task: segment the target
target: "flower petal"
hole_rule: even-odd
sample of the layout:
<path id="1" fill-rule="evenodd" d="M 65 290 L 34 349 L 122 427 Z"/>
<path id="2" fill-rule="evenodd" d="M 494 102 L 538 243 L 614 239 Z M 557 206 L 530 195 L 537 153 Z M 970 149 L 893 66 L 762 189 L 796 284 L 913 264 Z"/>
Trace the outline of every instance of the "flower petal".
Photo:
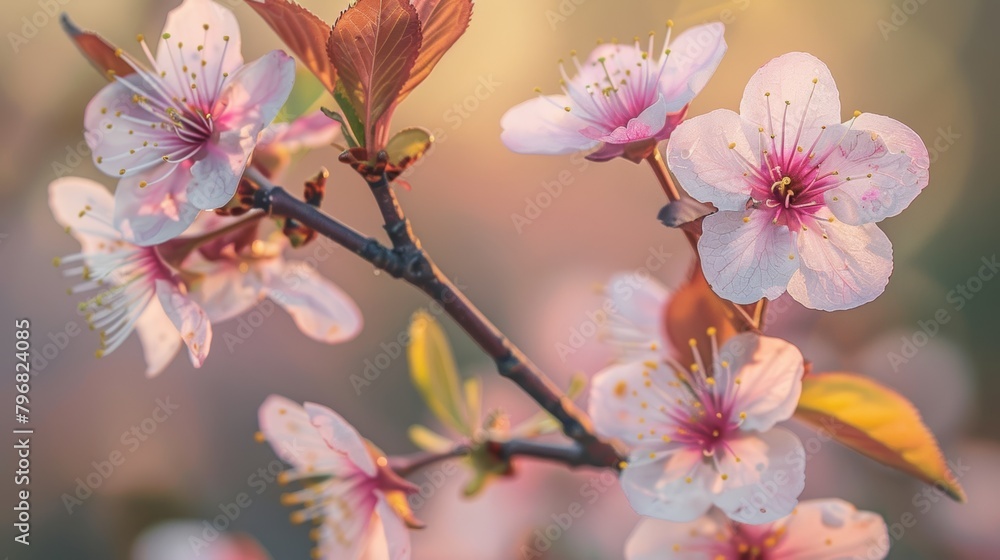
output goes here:
<path id="1" fill-rule="evenodd" d="M 166 71 L 166 79 L 176 91 L 184 92 L 189 91 L 190 80 L 183 68 L 200 69 L 202 75 L 213 85 L 216 78 L 221 78 L 221 73 L 232 73 L 243 64 L 240 30 L 234 13 L 219 3 L 209 0 L 184 0 L 179 6 L 168 13 L 156 51 L 156 63 L 159 69 Z M 202 59 L 206 64 L 202 68 Z"/>
<path id="2" fill-rule="evenodd" d="M 863 122 L 877 121 L 894 136 L 890 139 L 884 138 L 875 131 L 858 130 L 856 122 L 854 129 L 845 134 L 838 132 L 827 136 L 842 139 L 822 163 L 823 168 L 838 171 L 839 185 L 823 193 L 826 204 L 841 221 L 854 225 L 877 222 L 885 218 L 897 215 L 911 203 L 927 184 L 929 160 L 923 143 L 913 132 L 897 121 L 874 114 Z M 889 147 L 887 140 L 895 141 L 895 150 Z"/>
<path id="3" fill-rule="evenodd" d="M 204 311 L 186 295 L 182 293 L 176 284 L 166 280 L 157 279 L 155 290 L 163 310 L 176 327 L 188 348 L 192 363 L 196 368 L 202 365 L 209 352 L 212 336 L 212 330 L 211 325 Z"/>
<path id="4" fill-rule="evenodd" d="M 259 59 L 242 67 L 230 76 L 215 106 L 216 124 L 221 131 L 216 143 L 207 145 L 204 153 L 191 169 L 193 180 L 188 189 L 190 203 L 202 209 L 213 209 L 223 206 L 232 198 L 260 133 L 275 117 L 290 93 L 294 80 L 294 60 L 281 51 L 272 51 Z"/>
<path id="5" fill-rule="evenodd" d="M 122 233 L 123 238 L 138 245 L 147 246 L 160 244 L 184 233 L 200 213 L 199 209 L 188 203 L 189 163 L 179 163 L 177 168 L 171 169 L 172 164 L 157 167 L 133 177 L 127 177 L 120 180 L 115 193 L 114 224 Z M 160 180 L 165 172 L 170 174 Z M 146 187 L 140 187 L 144 182 Z"/>
<path id="6" fill-rule="evenodd" d="M 606 297 L 610 300 L 613 309 L 609 321 L 610 334 L 609 341 L 618 348 L 622 360 L 632 361 L 659 360 L 668 345 L 664 316 L 670 295 L 668 289 L 651 277 L 640 278 L 634 273 L 619 273 L 612 277 L 605 290 Z"/>
<path id="7" fill-rule="evenodd" d="M 501 140 L 508 149 L 518 153 L 555 155 L 572 153 L 597 147 L 600 143 L 582 135 L 579 131 L 588 124 L 562 108 L 570 106 L 570 99 L 564 95 L 552 95 L 528 100 L 508 110 L 501 118 Z"/>
<path id="8" fill-rule="evenodd" d="M 56 221 L 65 228 L 81 243 L 84 253 L 97 252 L 98 245 L 119 240 L 122 236 L 110 224 L 110 218 L 113 214 L 114 198 L 106 187 L 92 180 L 76 177 L 64 177 L 51 182 L 49 186 L 49 206 Z"/>
<path id="9" fill-rule="evenodd" d="M 753 303 L 762 298 L 775 299 L 785 291 L 789 280 L 798 267 L 794 235 L 785 225 L 772 224 L 772 213 L 762 210 L 724 211 L 704 217 L 703 234 L 697 245 L 706 279 L 717 294 L 736 303 L 745 304 Z"/>
<path id="10" fill-rule="evenodd" d="M 702 202 L 710 202 L 721 210 L 743 210 L 752 195 L 751 187 L 753 179 L 745 174 L 757 172 L 749 166 L 757 163 L 756 146 L 757 130 L 735 113 L 724 109 L 720 109 L 689 119 L 682 123 L 671 133 L 666 152 L 668 165 L 683 189 L 694 198 Z"/>
<path id="11" fill-rule="evenodd" d="M 722 368 L 724 378 L 740 378 L 740 384 L 732 406 L 736 411 L 747 414 L 741 426 L 743 430 L 767 431 L 777 423 L 789 419 L 795 411 L 801 392 L 804 366 L 802 354 L 795 346 L 781 339 L 756 335 L 751 333 L 742 333 L 727 340 L 719 351 L 720 359 L 729 362 L 729 368 Z M 724 379 L 722 384 L 727 385 L 730 379 Z"/>
<path id="12" fill-rule="evenodd" d="M 630 464 L 623 471 L 620 478 L 622 487 L 630 503 L 637 513 L 650 517 L 676 522 L 692 521 L 707 511 L 712 503 L 711 485 L 715 476 L 711 469 L 703 465 L 701 453 L 693 450 L 680 449 L 673 453 L 660 455 L 655 460 Z"/>
<path id="13" fill-rule="evenodd" d="M 164 311 L 158 299 L 154 298 L 149 303 L 136 322 L 135 328 L 142 347 L 147 367 L 146 376 L 151 378 L 156 376 L 166 368 L 176 355 L 182 344 L 182 340 L 176 327 Z"/>
<path id="14" fill-rule="evenodd" d="M 227 260 L 212 262 L 210 268 L 202 269 L 192 265 L 192 269 L 202 275 L 191 287 L 190 295 L 205 311 L 212 322 L 219 323 L 236 317 L 249 310 L 260 302 L 264 294 L 260 285 L 251 275 L 241 272 L 238 267 L 238 261 Z"/>
<path id="15" fill-rule="evenodd" d="M 364 560 L 374 560 L 378 559 L 393 560 L 409 560 L 411 556 L 411 548 L 409 530 L 404 522 L 387 501 L 385 497 L 380 495 L 375 508 L 375 517 L 372 522 L 372 543 L 366 550 L 367 555 L 363 556 Z"/>
<path id="16" fill-rule="evenodd" d="M 689 28 L 672 40 L 668 46 L 671 52 L 667 56 L 660 83 L 660 90 L 667 103 L 667 112 L 678 112 L 699 93 L 714 73 L 727 49 L 724 37 L 725 26 L 718 21 Z"/>
<path id="17" fill-rule="evenodd" d="M 266 145 L 270 149 L 281 149 L 290 152 L 329 146 L 341 136 L 340 124 L 321 112 L 315 112 L 301 117 L 290 122 L 272 123 L 262 134 L 258 144 L 258 150 Z"/>
<path id="18" fill-rule="evenodd" d="M 841 123 L 841 108 L 837 86 L 827 66 L 822 61 L 810 54 L 799 52 L 791 52 L 769 61 L 753 75 L 746 86 L 740 106 L 740 116 L 758 126 L 763 127 L 765 134 L 775 134 L 779 140 L 784 136 L 795 137 L 797 130 L 808 131 L 818 131 L 821 126 Z M 787 149 L 794 149 L 793 142 L 788 142 Z"/>
<path id="19" fill-rule="evenodd" d="M 637 446 L 657 438 L 646 433 L 650 426 L 644 421 L 654 415 L 658 423 L 663 423 L 663 415 L 657 411 L 664 403 L 673 406 L 674 399 L 689 396 L 666 383 L 674 377 L 666 378 L 666 373 L 653 371 L 643 362 L 630 362 L 609 367 L 593 377 L 590 395 L 589 410 L 597 432 L 606 437 L 619 438 L 631 446 Z"/>
<path id="20" fill-rule="evenodd" d="M 260 269 L 265 294 L 280 305 L 290 314 L 301 331 L 314 340 L 331 344 L 351 339 L 360 332 L 363 322 L 361 313 L 351 298 L 339 288 L 319 274 L 315 269 L 303 262 L 284 262 L 276 261 Z"/>
<path id="21" fill-rule="evenodd" d="M 348 476 L 357 472 L 357 467 L 348 456 L 331 448 L 319 430 L 312 422 L 309 415 L 302 406 L 284 397 L 276 395 L 270 395 L 261 406 L 258 413 L 260 429 L 276 454 L 279 458 L 299 470 L 320 472 L 341 476 Z"/>
<path id="22" fill-rule="evenodd" d="M 308 415 L 310 424 L 317 430 L 329 448 L 345 457 L 354 465 L 368 476 L 373 476 L 376 472 L 376 466 L 369 453 L 364 441 L 354 427 L 338 414 L 327 407 L 307 401 L 304 405 L 304 410 Z"/>
<path id="23" fill-rule="evenodd" d="M 889 537 L 885 522 L 879 515 L 866 511 L 859 511 L 850 503 L 837 499 L 803 501 L 798 505 L 790 516 L 778 522 L 784 535 L 772 552 L 777 556 L 784 558 L 797 558 L 806 557 L 816 560 L 838 560 L 852 558 L 869 558 L 875 560 L 884 558 L 888 552 Z M 871 555 L 874 550 L 880 555 Z"/>
<path id="24" fill-rule="evenodd" d="M 630 119 L 627 124 L 608 131 L 591 126 L 583 127 L 579 133 L 590 139 L 613 144 L 626 144 L 651 138 L 664 128 L 667 116 L 666 104 L 662 95 L 659 95 L 654 103 L 647 107 L 637 116 Z"/>
<path id="25" fill-rule="evenodd" d="M 791 278 L 788 284 L 788 293 L 806 307 L 828 311 L 850 309 L 872 301 L 884 291 L 893 268 L 891 243 L 884 233 L 874 224 L 851 226 L 835 220 L 831 222 L 820 219 L 798 236 L 798 253 L 800 257 L 800 267 Z"/>
<path id="26" fill-rule="evenodd" d="M 726 441 L 730 448 L 718 458 L 718 471 L 728 476 L 725 481 L 717 474 L 715 504 L 735 521 L 754 525 L 771 522 L 790 514 L 794 509 L 805 484 L 805 451 L 797 436 L 785 429 L 776 428 L 767 432 L 746 436 Z"/>
<path id="27" fill-rule="evenodd" d="M 703 560 L 717 557 L 712 553 L 719 553 L 724 558 L 728 558 L 724 553 L 732 550 L 736 547 L 726 541 L 732 532 L 727 523 L 721 522 L 709 514 L 687 523 L 672 523 L 657 519 L 646 518 L 640 521 L 627 540 L 624 553 L 626 560 Z"/>

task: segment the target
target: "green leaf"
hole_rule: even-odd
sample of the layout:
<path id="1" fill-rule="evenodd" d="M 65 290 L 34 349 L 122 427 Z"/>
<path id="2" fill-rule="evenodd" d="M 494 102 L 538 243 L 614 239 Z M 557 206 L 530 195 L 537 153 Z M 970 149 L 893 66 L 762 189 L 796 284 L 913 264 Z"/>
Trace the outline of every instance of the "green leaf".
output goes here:
<path id="1" fill-rule="evenodd" d="M 422 425 L 412 425 L 408 430 L 408 434 L 411 441 L 418 447 L 426 451 L 434 453 L 445 453 L 451 450 L 454 444 L 451 440 Z"/>
<path id="2" fill-rule="evenodd" d="M 358 145 L 361 146 L 366 146 L 366 137 L 364 124 L 359 116 L 357 109 L 352 103 L 345 92 L 342 83 L 338 83 L 333 93 L 334 98 L 341 110 L 344 117 L 348 122 L 350 129 L 353 133 Z"/>
<path id="3" fill-rule="evenodd" d="M 401 171 L 422 157 L 432 146 L 434 139 L 431 133 L 425 129 L 419 127 L 405 128 L 393 136 L 387 143 L 385 149 L 389 158 L 389 162 L 395 166 Z"/>
<path id="4" fill-rule="evenodd" d="M 412 318 L 409 331 L 410 341 L 408 348 L 408 355 L 411 378 L 431 410 L 439 420 L 467 436 L 473 436 L 473 429 L 466 422 L 466 416 L 462 408 L 462 402 L 457 369 L 450 346 L 443 330 L 430 314 L 420 310 Z"/>
<path id="5" fill-rule="evenodd" d="M 349 148 L 355 148 L 359 146 L 352 135 L 348 130 L 349 126 L 342 115 L 325 107 L 321 107 L 321 111 L 328 117 L 340 124 L 343 137 L 347 143 Z"/>
<path id="6" fill-rule="evenodd" d="M 479 378 L 474 377 L 465 381 L 463 386 L 464 390 L 467 416 L 467 425 L 474 429 L 480 425 L 482 410 L 482 385 Z"/>
<path id="7" fill-rule="evenodd" d="M 908 474 L 928 483 L 939 485 L 956 501 L 964 502 L 966 498 L 964 491 L 949 468 L 934 437 L 922 421 L 917 409 L 904 397 L 866 377 L 856 374 L 838 372 L 810 375 L 803 378 L 803 388 L 795 416 L 806 423 L 823 428 L 835 439 L 850 448 L 879 462 Z"/>
<path id="8" fill-rule="evenodd" d="M 322 85 L 307 69 L 297 68 L 294 86 L 283 108 L 282 114 L 287 121 L 291 121 L 309 112 L 320 98 L 326 91 Z"/>

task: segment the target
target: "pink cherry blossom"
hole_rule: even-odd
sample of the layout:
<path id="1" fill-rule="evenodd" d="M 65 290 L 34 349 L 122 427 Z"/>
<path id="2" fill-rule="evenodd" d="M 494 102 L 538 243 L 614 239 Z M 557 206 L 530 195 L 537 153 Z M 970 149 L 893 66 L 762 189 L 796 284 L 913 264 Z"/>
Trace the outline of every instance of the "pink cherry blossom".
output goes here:
<path id="1" fill-rule="evenodd" d="M 880 115 L 856 112 L 853 119 L 842 124 L 838 89 L 825 63 L 806 53 L 790 53 L 774 59 L 757 71 L 745 88 L 739 114 L 721 109 L 689 120 L 676 129 L 667 148 L 669 166 L 684 189 L 697 200 L 714 204 L 720 211 L 705 218 L 698 247 L 706 279 L 720 296 L 742 304 L 779 297 L 785 290 L 806 307 L 824 310 L 849 309 L 873 300 L 883 292 L 892 270 L 892 245 L 875 223 L 903 211 L 928 183 L 929 153 L 918 135 L 900 122 Z"/>
<path id="2" fill-rule="evenodd" d="M 200 367 L 208 354 L 212 338 L 211 324 L 204 310 L 190 298 L 180 274 L 167 264 L 155 247 L 136 246 L 124 241 L 120 233 L 112 225 L 114 199 L 105 187 L 87 179 L 68 177 L 54 181 L 49 188 L 49 205 L 56 220 L 81 243 L 82 252 L 54 260 L 56 264 L 66 266 L 64 273 L 68 276 L 79 276 L 84 280 L 69 292 L 74 294 L 99 291 L 79 305 L 89 325 L 100 333 L 99 357 L 110 353 L 120 346 L 133 330 L 137 332 L 145 355 L 148 376 L 155 376 L 168 365 L 182 344 L 186 344 L 193 366 Z"/>
<path id="3" fill-rule="evenodd" d="M 636 38 L 634 45 L 604 44 L 593 50 L 587 60 L 581 63 L 574 54 L 572 58 L 577 74 L 571 78 L 560 61 L 562 95 L 543 95 L 513 107 L 501 119 L 502 132 L 501 139 L 508 148 L 518 153 L 537 154 L 564 154 L 586 150 L 596 150 L 587 157 L 597 161 L 605 161 L 625 154 L 628 148 L 638 145 L 650 145 L 667 138 L 683 118 L 689 103 L 704 86 L 714 72 L 726 50 L 721 22 L 692 27 L 671 42 L 669 29 L 662 50 L 656 50 L 652 33 L 645 51 Z"/>
<path id="4" fill-rule="evenodd" d="M 206 213 L 179 241 L 191 237 L 205 239 L 183 262 L 183 268 L 199 278 L 191 284 L 190 294 L 193 300 L 199 303 L 213 322 L 222 322 L 240 315 L 254 307 L 264 298 L 269 298 L 282 307 L 290 314 L 302 333 L 317 341 L 332 344 L 352 339 L 360 332 L 363 323 L 360 311 L 349 296 L 305 262 L 285 259 L 282 253 L 289 244 L 287 239 L 279 230 L 262 237 L 265 226 L 256 218 L 229 218 Z"/>
<path id="5" fill-rule="evenodd" d="M 713 360 L 709 370 L 699 357 L 690 367 L 683 367 L 664 352 L 657 358 L 648 355 L 643 361 L 624 361 L 599 373 L 592 382 L 590 410 L 597 431 L 604 436 L 618 438 L 631 447 L 628 464 L 620 480 L 632 506 L 641 514 L 673 521 L 691 521 L 715 505 L 736 521 L 755 524 L 773 521 L 791 512 L 804 485 L 804 450 L 796 435 L 774 425 L 792 416 L 800 394 L 804 359 L 795 347 L 782 340 L 747 333 L 732 337 L 719 349 L 714 330 L 710 329 Z"/>
<path id="6" fill-rule="evenodd" d="M 281 483 L 302 479 L 326 478 L 303 489 L 283 496 L 283 501 L 288 504 L 302 504 L 304 508 L 291 515 L 294 522 L 316 520 L 319 524 L 317 529 L 318 545 L 314 557 L 328 560 L 407 560 L 412 555 L 407 525 L 386 496 L 401 492 L 412 492 L 414 488 L 387 469 L 383 458 L 373 459 L 367 444 L 353 427 L 335 412 L 325 407 L 311 403 L 301 406 L 283 397 L 272 395 L 262 405 L 259 412 L 260 430 L 278 456 L 293 467 L 280 475 Z"/>
<path id="7" fill-rule="evenodd" d="M 889 539 L 885 522 L 877 514 L 858 510 L 850 503 L 835 499 L 803 501 L 790 515 L 772 523 L 753 526 L 740 524 L 713 513 L 691 522 L 679 524 L 650 519 L 641 521 L 625 545 L 625 560 L 700 560 L 704 559 L 721 560 L 846 560 L 858 558 L 879 560 L 887 556 Z"/>
<path id="8" fill-rule="evenodd" d="M 181 560 L 193 558 L 200 560 L 271 560 L 271 558 L 255 540 L 247 536 L 235 533 L 224 533 L 217 535 L 215 539 L 206 538 L 205 520 L 175 520 L 159 523 L 143 531 L 136 539 L 131 548 L 130 559 L 135 560 Z"/>
<path id="9" fill-rule="evenodd" d="M 179 235 L 190 225 L 200 210 L 222 207 L 232 198 L 261 131 L 274 119 L 290 92 L 294 79 L 294 61 L 281 51 L 273 51 L 249 64 L 243 65 L 239 27 L 231 11 L 209 0 L 187 0 L 169 13 L 154 56 L 141 35 L 138 40 L 149 62 L 149 68 L 119 49 L 117 54 L 136 71 L 129 75 L 117 76 L 94 97 L 85 111 L 86 136 L 98 169 L 120 179 L 116 193 L 115 224 L 127 240 L 140 245 L 153 245 Z"/>

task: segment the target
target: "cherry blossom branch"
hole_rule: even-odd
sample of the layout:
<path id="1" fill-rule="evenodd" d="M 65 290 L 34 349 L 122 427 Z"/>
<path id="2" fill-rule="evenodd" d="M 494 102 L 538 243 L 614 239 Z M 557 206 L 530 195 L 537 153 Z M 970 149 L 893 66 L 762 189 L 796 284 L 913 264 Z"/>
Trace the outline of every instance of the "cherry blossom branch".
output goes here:
<path id="1" fill-rule="evenodd" d="M 502 461 L 509 461 L 517 457 L 528 457 L 557 463 L 570 467 L 607 467 L 603 464 L 594 464 L 593 459 L 581 445 L 562 445 L 522 439 L 514 439 L 505 441 L 490 441 L 485 444 L 488 451 Z M 397 474 L 404 477 L 409 476 L 420 470 L 440 462 L 467 456 L 476 449 L 468 443 L 460 443 L 453 448 L 443 452 L 421 452 L 409 455 L 388 458 L 389 466 Z"/>
<path id="2" fill-rule="evenodd" d="M 384 173 L 369 183 L 384 218 L 386 230 L 395 247 L 391 249 L 351 228 L 314 207 L 296 198 L 252 168 L 247 170 L 248 177 L 262 187 L 255 197 L 255 206 L 271 213 L 294 219 L 353 252 L 374 266 L 413 285 L 434 299 L 495 362 L 499 373 L 517 384 L 543 408 L 559 421 L 565 434 L 575 441 L 590 465 L 618 469 L 624 458 L 613 445 L 596 436 L 588 417 L 481 312 L 438 268 L 423 249 L 404 215 Z"/>
<path id="3" fill-rule="evenodd" d="M 658 148 L 654 148 L 651 154 L 645 158 L 652 169 L 669 201 L 672 202 L 679 201 L 681 197 L 677 188 L 674 183 L 666 165 L 660 153 Z"/>

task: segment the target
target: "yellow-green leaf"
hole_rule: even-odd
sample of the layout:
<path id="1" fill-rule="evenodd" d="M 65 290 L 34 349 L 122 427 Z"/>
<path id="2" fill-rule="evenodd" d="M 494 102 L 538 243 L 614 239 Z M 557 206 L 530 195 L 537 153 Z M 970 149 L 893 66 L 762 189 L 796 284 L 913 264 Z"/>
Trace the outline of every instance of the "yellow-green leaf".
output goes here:
<path id="1" fill-rule="evenodd" d="M 408 434 L 411 441 L 418 447 L 426 451 L 434 453 L 445 453 L 449 451 L 454 447 L 454 443 L 446 437 L 439 434 L 422 425 L 412 425 L 408 430 Z"/>
<path id="2" fill-rule="evenodd" d="M 389 162 L 400 170 L 405 169 L 418 160 L 431 148 L 434 139 L 431 133 L 425 129 L 418 127 L 404 129 L 395 134 L 387 143 L 385 149 L 389 158 Z"/>
<path id="3" fill-rule="evenodd" d="M 965 502 L 965 493 L 947 464 L 935 438 L 923 423 L 918 411 L 909 401 L 894 391 L 858 374 L 836 372 L 810 375 L 803 378 L 803 389 L 795 416 L 806 423 L 823 428 L 837 441 L 879 462 L 908 474 L 928 483 L 938 485 L 957 501 Z"/>
<path id="4" fill-rule="evenodd" d="M 441 421 L 467 436 L 472 436 L 472 428 L 466 424 L 466 416 L 462 407 L 462 400 L 457 369 L 449 343 L 441 327 L 431 315 L 423 311 L 418 311 L 412 318 L 409 331 L 410 339 L 408 350 L 409 365 L 412 380 L 431 410 Z"/>
<path id="5" fill-rule="evenodd" d="M 474 429 L 479 426 L 481 421 L 482 407 L 482 385 L 478 377 L 474 377 L 465 381 L 463 386 L 464 390 L 467 415 L 467 425 Z"/>

